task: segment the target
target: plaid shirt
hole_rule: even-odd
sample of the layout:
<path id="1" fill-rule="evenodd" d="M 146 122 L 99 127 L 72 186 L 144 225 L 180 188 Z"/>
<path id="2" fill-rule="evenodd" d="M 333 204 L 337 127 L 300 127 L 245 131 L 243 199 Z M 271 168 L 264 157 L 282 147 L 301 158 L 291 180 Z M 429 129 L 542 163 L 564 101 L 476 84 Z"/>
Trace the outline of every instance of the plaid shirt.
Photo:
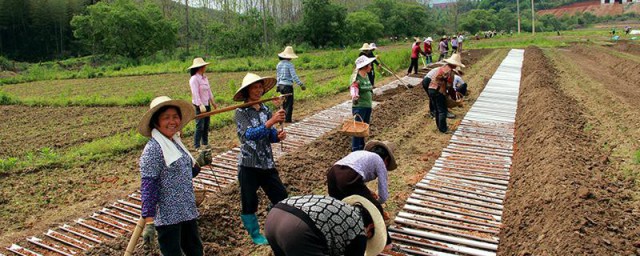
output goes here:
<path id="1" fill-rule="evenodd" d="M 293 85 L 293 82 L 295 82 L 300 86 L 304 85 L 297 75 L 293 64 L 290 61 L 286 60 L 281 60 L 277 65 L 276 69 L 277 75 L 277 84 L 286 85 Z"/>
<path id="2" fill-rule="evenodd" d="M 266 105 L 260 103 L 260 108 L 258 111 L 252 107 L 240 108 L 236 109 L 235 115 L 235 119 L 237 126 L 237 134 L 241 143 L 240 150 L 238 157 L 238 166 L 249 167 L 263 169 L 271 169 L 275 168 L 275 164 L 272 151 L 271 144 L 279 142 L 277 135 L 277 130 L 274 128 L 266 128 L 265 124 L 273 115 Z"/>

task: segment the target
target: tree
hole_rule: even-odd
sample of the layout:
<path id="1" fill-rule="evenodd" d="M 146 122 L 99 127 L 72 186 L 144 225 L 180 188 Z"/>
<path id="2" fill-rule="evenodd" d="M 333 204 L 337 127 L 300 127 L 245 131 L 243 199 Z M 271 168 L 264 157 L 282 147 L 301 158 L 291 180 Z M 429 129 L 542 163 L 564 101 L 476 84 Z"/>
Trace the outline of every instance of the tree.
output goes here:
<path id="1" fill-rule="evenodd" d="M 381 37 L 384 27 L 380 22 L 378 16 L 368 11 L 356 11 L 348 14 L 346 20 L 348 35 L 349 43 L 369 41 L 373 41 Z"/>
<path id="2" fill-rule="evenodd" d="M 466 31 L 469 31 L 472 35 L 479 31 L 493 30 L 496 29 L 496 24 L 498 20 L 493 9 L 489 10 L 483 10 L 477 9 L 469 12 L 464 15 L 461 19 L 461 28 Z"/>
<path id="3" fill-rule="evenodd" d="M 74 29 L 74 34 L 81 42 L 90 47 L 93 53 L 101 53 L 114 56 L 119 55 L 134 58 L 138 58 L 150 55 L 160 50 L 175 46 L 177 39 L 177 23 L 164 18 L 162 13 L 156 5 L 148 2 L 137 4 L 130 0 L 117 0 L 111 3 L 101 2 L 87 8 L 87 14 L 72 17 L 71 24 Z"/>
<path id="4" fill-rule="evenodd" d="M 333 4 L 328 0 L 303 0 L 303 12 L 304 14 L 302 23 L 305 29 L 305 40 L 310 42 L 315 47 L 325 46 L 330 44 L 339 45 L 343 44 L 345 29 L 346 8 Z"/>

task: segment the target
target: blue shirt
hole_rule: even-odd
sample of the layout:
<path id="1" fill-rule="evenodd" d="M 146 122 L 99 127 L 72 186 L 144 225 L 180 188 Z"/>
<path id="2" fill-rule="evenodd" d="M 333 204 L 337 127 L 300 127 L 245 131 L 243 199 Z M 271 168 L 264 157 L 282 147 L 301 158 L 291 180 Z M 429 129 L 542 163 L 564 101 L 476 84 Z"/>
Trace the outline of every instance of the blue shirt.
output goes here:
<path id="1" fill-rule="evenodd" d="M 286 85 L 293 85 L 293 82 L 295 82 L 302 87 L 303 83 L 302 82 L 297 75 L 294 66 L 290 61 L 286 60 L 281 60 L 277 65 L 276 69 L 277 75 L 276 74 L 277 80 L 277 84 Z"/>
<path id="2" fill-rule="evenodd" d="M 143 183 L 153 182 L 158 187 L 156 196 L 150 194 L 145 189 L 150 186 L 141 186 L 142 202 L 142 213 L 143 217 L 154 217 L 155 226 L 160 226 L 177 224 L 181 222 L 192 220 L 197 218 L 199 214 L 197 210 L 193 189 L 192 178 L 192 168 L 193 164 L 191 159 L 175 141 L 176 146 L 182 153 L 182 157 L 167 167 L 162 152 L 161 147 L 155 139 L 151 138 L 144 148 L 140 161 L 140 169 Z M 156 201 L 155 205 L 146 203 L 149 201 Z"/>

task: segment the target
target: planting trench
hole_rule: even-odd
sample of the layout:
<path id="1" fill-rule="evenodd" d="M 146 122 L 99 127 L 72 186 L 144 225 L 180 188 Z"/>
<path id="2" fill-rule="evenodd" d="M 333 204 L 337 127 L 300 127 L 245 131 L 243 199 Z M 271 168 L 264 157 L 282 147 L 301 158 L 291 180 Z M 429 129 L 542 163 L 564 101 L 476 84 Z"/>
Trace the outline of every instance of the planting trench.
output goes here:
<path id="1" fill-rule="evenodd" d="M 563 91 L 559 83 L 561 75 L 539 48 L 531 47 L 526 49 L 516 126 L 515 149 L 510 184 L 505 203 L 504 226 L 500 235 L 499 255 L 631 255 L 640 253 L 633 245 L 640 237 L 640 229 L 638 225 L 638 212 L 631 207 L 631 195 L 628 182 L 619 181 L 611 177 L 617 175 L 618 170 L 610 168 L 609 153 L 596 144 L 596 134 L 586 132 L 585 110 L 582 105 Z M 602 60 L 607 64 L 612 60 Z"/>

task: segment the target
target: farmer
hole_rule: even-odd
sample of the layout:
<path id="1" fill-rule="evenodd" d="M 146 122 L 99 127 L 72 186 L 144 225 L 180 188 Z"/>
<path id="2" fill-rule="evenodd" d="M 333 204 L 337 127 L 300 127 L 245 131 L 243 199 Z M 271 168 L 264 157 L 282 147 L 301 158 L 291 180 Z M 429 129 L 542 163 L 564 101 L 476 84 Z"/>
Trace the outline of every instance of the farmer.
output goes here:
<path id="1" fill-rule="evenodd" d="M 411 59 L 410 67 L 409 67 L 407 75 L 411 74 L 412 70 L 414 70 L 414 74 L 418 74 L 418 59 L 420 55 L 421 54 L 426 56 L 426 55 L 422 50 L 420 47 L 421 40 L 417 37 L 414 37 L 414 43 L 412 44 Z"/>
<path id="2" fill-rule="evenodd" d="M 448 38 L 445 36 L 443 36 L 440 40 L 438 47 L 440 54 L 438 61 L 439 62 L 443 60 L 447 56 L 448 52 L 448 44 L 446 40 Z"/>
<path id="3" fill-rule="evenodd" d="M 293 84 L 294 82 L 298 84 L 302 90 L 306 90 L 305 86 L 297 75 L 294 65 L 291 63 L 291 59 L 295 59 L 298 58 L 291 46 L 286 46 L 284 51 L 278 54 L 280 61 L 276 66 L 277 76 L 277 92 L 284 94 L 292 94 L 286 97 L 283 106 L 286 112 L 285 122 L 291 123 L 294 120 L 292 119 L 294 100 L 294 94 Z"/>
<path id="4" fill-rule="evenodd" d="M 431 63 L 432 63 L 432 45 L 433 39 L 430 37 L 429 37 L 424 40 L 424 51 L 426 58 L 426 63 L 427 65 Z"/>
<path id="5" fill-rule="evenodd" d="M 454 34 L 451 38 L 451 42 L 452 54 L 457 53 L 458 47 L 457 37 Z"/>
<path id="6" fill-rule="evenodd" d="M 457 41 L 458 47 L 458 52 L 460 52 L 461 54 L 462 50 L 463 42 L 465 38 L 464 37 L 462 34 L 463 33 L 458 33 Z"/>
<path id="7" fill-rule="evenodd" d="M 377 57 L 373 54 L 373 50 L 377 49 L 375 43 L 367 44 L 369 43 L 364 43 L 362 47 L 360 48 L 360 52 L 359 56 L 365 56 L 371 58 L 375 58 Z M 375 72 L 373 68 L 373 64 L 380 66 L 379 61 L 378 63 L 377 59 L 372 62 L 372 67 L 371 71 L 367 73 L 367 74 L 372 86 L 374 86 L 375 74 Z"/>
<path id="8" fill-rule="evenodd" d="M 355 117 L 356 121 L 370 123 L 372 108 L 372 95 L 373 87 L 367 76 L 368 72 L 370 72 L 372 68 L 371 63 L 377 59 L 375 58 L 370 58 L 366 56 L 359 56 L 355 62 L 357 71 L 355 80 L 350 87 L 350 92 L 352 100 L 352 113 Z M 363 137 L 353 137 L 352 142 L 352 151 L 362 150 L 365 146 Z"/>
<path id="9" fill-rule="evenodd" d="M 453 86 L 452 86 L 454 93 L 455 91 L 456 95 L 453 99 L 460 98 L 460 95 L 465 96 L 467 95 L 467 83 L 462 79 L 461 75 L 456 74 L 454 75 Z M 461 72 L 463 71 L 459 71 L 457 72 Z"/>
<path id="10" fill-rule="evenodd" d="M 320 195 L 308 195 L 288 198 L 275 205 L 268 215 L 265 222 L 265 233 L 275 256 L 296 255 L 321 256 L 330 255 L 359 255 L 374 256 L 383 251 L 387 237 L 386 227 L 383 218 L 372 203 L 363 197 L 356 195 L 345 198 L 341 201 L 331 197 Z"/>
<path id="11" fill-rule="evenodd" d="M 435 118 L 435 105 L 434 101 L 429 93 L 428 88 L 432 80 L 434 75 L 437 73 L 440 68 L 441 67 L 436 67 L 438 68 L 434 68 L 427 73 L 424 78 L 422 82 L 423 89 L 424 89 L 427 94 L 429 101 L 429 113 L 431 118 Z"/>
<path id="12" fill-rule="evenodd" d="M 271 204 L 275 204 L 288 196 L 284 186 L 275 167 L 271 144 L 286 139 L 286 132 L 276 130 L 275 124 L 285 121 L 285 110 L 280 110 L 273 114 L 265 104 L 256 104 L 248 107 L 236 109 L 235 120 L 237 127 L 237 134 L 241 144 L 238 159 L 238 179 L 241 191 L 242 214 L 241 218 L 245 228 L 255 244 L 266 244 L 267 240 L 262 236 L 256 215 L 258 204 L 257 190 L 261 187 L 269 199 Z M 262 77 L 249 72 L 244 78 L 241 86 L 234 96 L 233 100 L 246 102 L 258 101 L 267 92 L 275 86 L 276 79 L 268 77 Z"/>
<path id="13" fill-rule="evenodd" d="M 156 235 L 162 255 L 172 256 L 187 255 L 203 255 L 203 248 L 196 220 L 199 215 L 196 206 L 192 180 L 200 171 L 200 165 L 205 165 L 211 162 L 197 164 L 180 139 L 180 131 L 195 115 L 194 107 L 188 102 L 181 100 L 173 100 L 166 96 L 156 97 L 151 103 L 150 108 L 139 121 L 138 130 L 143 136 L 151 138 L 146 145 L 140 158 L 141 184 L 141 214 L 146 223 L 143 233 L 144 244 L 148 247 L 153 246 Z"/>
<path id="14" fill-rule="evenodd" d="M 336 162 L 327 172 L 327 182 L 329 195 L 339 200 L 352 195 L 359 195 L 369 200 L 378 210 L 383 216 L 387 216 L 384 212 L 381 204 L 385 203 L 389 196 L 388 185 L 388 171 L 396 170 L 397 166 L 394 155 L 395 144 L 386 141 L 382 142 L 374 140 L 367 142 L 365 149 L 353 152 Z M 369 190 L 365 183 L 373 180 L 378 179 L 378 193 L 379 197 Z M 390 238 L 386 244 L 391 244 Z"/>
<path id="15" fill-rule="evenodd" d="M 447 84 L 453 83 L 454 75 L 454 69 L 459 66 L 462 67 L 466 67 L 461 62 L 460 54 L 454 54 L 449 58 L 443 61 L 447 64 L 439 69 L 433 76 L 428 88 L 428 92 L 430 99 L 434 101 L 436 123 L 440 132 L 444 133 L 448 132 L 446 121 L 447 116 L 446 95 L 446 88 Z"/>
<path id="16" fill-rule="evenodd" d="M 189 81 L 192 97 L 193 108 L 194 106 L 196 115 L 205 112 L 210 112 L 212 106 L 217 109 L 208 79 L 204 73 L 205 73 L 206 68 L 209 63 L 205 62 L 202 58 L 195 58 L 192 65 L 188 69 L 190 73 L 191 77 Z M 196 128 L 194 138 L 194 146 L 197 150 L 202 145 L 208 148 L 208 134 L 210 123 L 210 116 L 196 120 Z"/>

